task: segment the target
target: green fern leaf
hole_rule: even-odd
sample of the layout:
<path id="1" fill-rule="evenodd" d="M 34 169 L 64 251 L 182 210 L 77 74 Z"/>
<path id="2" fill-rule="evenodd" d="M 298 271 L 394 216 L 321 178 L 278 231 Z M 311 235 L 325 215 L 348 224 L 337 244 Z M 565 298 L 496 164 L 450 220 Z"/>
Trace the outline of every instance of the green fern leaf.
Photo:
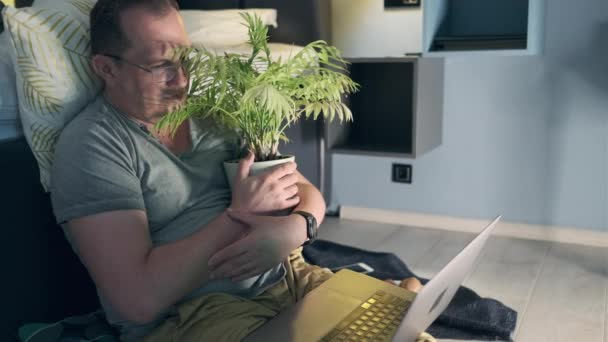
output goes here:
<path id="1" fill-rule="evenodd" d="M 251 52 L 248 56 L 226 53 L 222 55 L 216 55 L 202 47 L 183 48 L 178 51 L 191 81 L 191 85 L 186 104 L 178 110 L 165 116 L 159 126 L 174 127 L 189 117 L 209 117 L 221 126 L 237 134 L 248 148 L 255 152 L 256 160 L 266 160 L 276 155 L 278 143 L 287 139 L 283 131 L 302 116 L 316 119 L 320 116 L 330 120 L 337 116 L 342 120 L 351 118 L 350 110 L 342 103 L 342 95 L 357 89 L 358 85 L 347 76 L 346 62 L 341 58 L 338 50 L 323 41 L 316 41 L 309 44 L 297 53 L 286 60 L 272 61 L 267 42 L 267 29 L 258 17 L 242 14 L 248 28 Z"/>

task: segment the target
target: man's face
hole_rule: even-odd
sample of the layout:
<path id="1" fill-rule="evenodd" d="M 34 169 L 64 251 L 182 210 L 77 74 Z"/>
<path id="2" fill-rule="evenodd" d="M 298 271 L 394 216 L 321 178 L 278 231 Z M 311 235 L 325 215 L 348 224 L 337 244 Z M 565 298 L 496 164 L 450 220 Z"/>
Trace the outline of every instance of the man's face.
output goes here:
<path id="1" fill-rule="evenodd" d="M 173 48 L 191 45 L 178 11 L 172 9 L 162 16 L 151 14 L 148 10 L 140 8 L 133 8 L 124 12 L 121 17 L 121 26 L 130 43 L 128 48 L 119 55 L 120 59 L 115 61 L 117 70 L 115 82 L 105 86 L 117 87 L 117 91 L 129 104 L 130 109 L 148 120 L 155 121 L 168 112 L 177 108 L 185 99 L 188 83 L 186 75 L 173 58 Z"/>

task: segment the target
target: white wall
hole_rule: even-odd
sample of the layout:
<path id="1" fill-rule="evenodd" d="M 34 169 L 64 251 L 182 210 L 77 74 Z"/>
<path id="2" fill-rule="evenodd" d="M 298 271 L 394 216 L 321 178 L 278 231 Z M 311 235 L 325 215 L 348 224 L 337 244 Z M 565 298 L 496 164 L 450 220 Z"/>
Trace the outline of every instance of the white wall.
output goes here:
<path id="1" fill-rule="evenodd" d="M 501 212 L 507 221 L 575 227 L 597 230 L 608 229 L 608 5 L 605 0 L 589 0 L 575 4 L 562 0 L 547 1 L 545 49 L 541 56 L 523 57 L 473 56 L 454 57 L 446 61 L 443 146 L 415 160 L 347 155 L 334 155 L 332 161 L 331 206 L 347 205 L 399 210 L 471 218 L 490 218 Z M 413 185 L 390 183 L 392 162 L 412 163 L 413 167 Z"/>

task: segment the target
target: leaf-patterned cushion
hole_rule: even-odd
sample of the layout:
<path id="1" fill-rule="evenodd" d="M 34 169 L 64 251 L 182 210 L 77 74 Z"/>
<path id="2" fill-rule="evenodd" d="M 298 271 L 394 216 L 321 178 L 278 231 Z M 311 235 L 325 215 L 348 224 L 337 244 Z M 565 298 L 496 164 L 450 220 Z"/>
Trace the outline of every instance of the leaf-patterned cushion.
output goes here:
<path id="1" fill-rule="evenodd" d="M 101 83 L 90 67 L 90 58 L 89 13 L 94 4 L 95 0 L 69 0 L 61 1 L 39 0 L 34 7 L 20 8 L 6 8 L 3 14 L 6 31 L 10 37 L 11 54 L 17 77 L 17 89 L 20 115 L 25 136 L 38 162 L 41 182 L 44 188 L 48 191 L 50 184 L 50 171 L 53 161 L 54 148 L 62 128 L 97 95 L 101 88 Z"/>

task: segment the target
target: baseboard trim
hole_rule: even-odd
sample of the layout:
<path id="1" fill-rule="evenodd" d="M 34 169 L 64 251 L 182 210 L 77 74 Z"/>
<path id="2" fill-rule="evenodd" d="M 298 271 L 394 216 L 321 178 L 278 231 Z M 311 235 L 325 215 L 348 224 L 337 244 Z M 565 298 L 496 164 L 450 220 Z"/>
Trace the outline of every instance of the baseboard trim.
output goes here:
<path id="1" fill-rule="evenodd" d="M 416 227 L 474 233 L 478 233 L 490 220 L 470 219 L 390 210 L 345 206 L 341 206 L 339 218 L 366 221 Z M 604 232 L 566 227 L 507 222 L 501 221 L 494 231 L 493 235 L 526 239 L 575 244 L 599 247 L 608 247 L 608 233 Z"/>

